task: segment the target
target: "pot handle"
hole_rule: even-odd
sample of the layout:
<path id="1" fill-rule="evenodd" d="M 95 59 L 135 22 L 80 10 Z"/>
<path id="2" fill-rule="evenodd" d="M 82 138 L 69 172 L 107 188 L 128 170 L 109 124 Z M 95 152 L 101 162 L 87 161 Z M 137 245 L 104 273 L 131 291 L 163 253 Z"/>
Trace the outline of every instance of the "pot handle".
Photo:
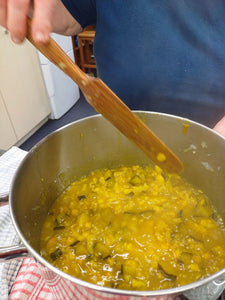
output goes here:
<path id="1" fill-rule="evenodd" d="M 221 277 L 202 286 L 200 286 L 194 289 L 192 289 L 184 293 L 184 295 L 187 299 L 192 300 L 216 300 L 223 292 L 225 288 L 225 277 L 223 274 Z"/>
<path id="2" fill-rule="evenodd" d="M 21 244 L 19 245 L 14 245 L 6 247 L 0 247 L 0 263 L 3 263 L 12 260 L 25 257 L 29 257 L 30 256 L 25 246 Z"/>
<path id="3" fill-rule="evenodd" d="M 8 204 L 9 196 L 8 194 L 4 194 L 0 195 L 0 207 Z"/>
<path id="4" fill-rule="evenodd" d="M 16 259 L 30 256 L 26 248 L 23 244 L 20 244 L 16 245 L 8 246 L 4 247 L 0 247 L 0 263 L 2 263 Z M 2 194 L 0 197 L 0 207 L 6 205 L 8 205 L 9 195 L 7 194 Z"/>

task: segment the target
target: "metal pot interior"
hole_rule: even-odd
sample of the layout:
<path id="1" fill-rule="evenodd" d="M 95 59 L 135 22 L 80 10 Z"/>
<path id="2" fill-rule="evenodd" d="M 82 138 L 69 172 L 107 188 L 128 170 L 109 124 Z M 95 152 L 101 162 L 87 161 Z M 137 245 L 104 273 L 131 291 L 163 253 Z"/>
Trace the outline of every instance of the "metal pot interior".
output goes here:
<path id="1" fill-rule="evenodd" d="M 97 168 L 108 167 L 108 168 L 120 165 L 147 164 L 151 163 L 145 155 L 106 120 L 102 116 L 96 115 L 70 124 L 51 134 L 34 147 L 24 160 L 15 176 L 10 196 L 10 203 L 12 219 L 19 235 L 28 248 L 38 255 L 41 230 L 44 220 L 49 209 L 58 196 L 71 182 Z M 224 158 L 225 148 L 225 139 L 211 130 L 197 123 L 181 118 L 165 114 L 148 112 L 136 112 L 141 119 L 178 155 L 184 165 L 183 177 L 206 193 L 225 220 L 224 196 L 225 192 L 225 162 Z"/>

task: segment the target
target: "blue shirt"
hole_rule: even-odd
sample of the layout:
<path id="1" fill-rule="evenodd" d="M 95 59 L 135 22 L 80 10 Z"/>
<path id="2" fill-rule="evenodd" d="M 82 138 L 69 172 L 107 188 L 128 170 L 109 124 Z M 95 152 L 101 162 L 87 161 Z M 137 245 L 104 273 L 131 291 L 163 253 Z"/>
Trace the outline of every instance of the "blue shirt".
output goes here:
<path id="1" fill-rule="evenodd" d="M 151 109 L 151 104 L 155 102 L 161 102 L 165 104 L 171 101 L 175 103 L 184 103 L 188 106 L 193 105 L 205 105 L 209 108 L 219 109 L 225 115 L 225 0 L 128 0 L 63 0 L 65 5 L 82 27 L 96 23 L 96 32 L 94 50 L 99 76 L 129 107 L 136 109 Z"/>

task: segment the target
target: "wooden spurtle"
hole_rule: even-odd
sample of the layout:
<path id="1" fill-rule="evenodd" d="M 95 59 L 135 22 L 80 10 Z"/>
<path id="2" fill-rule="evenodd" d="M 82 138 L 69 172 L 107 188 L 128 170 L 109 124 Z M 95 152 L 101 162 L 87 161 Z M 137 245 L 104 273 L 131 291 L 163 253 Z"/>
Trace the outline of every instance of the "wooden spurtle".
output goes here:
<path id="1" fill-rule="evenodd" d="M 57 66 L 75 82 L 77 83 L 84 95 L 87 101 L 97 112 L 101 114 L 110 122 L 131 141 L 145 153 L 150 159 L 164 170 L 171 173 L 179 173 L 183 168 L 182 162 L 179 159 L 152 131 L 134 114 L 104 82 L 98 78 L 93 78 L 88 76 L 80 69 L 51 37 L 47 44 L 43 45 L 38 44 L 32 39 L 31 28 L 32 24 L 31 20 L 28 20 L 28 26 L 27 39 L 46 57 Z"/>

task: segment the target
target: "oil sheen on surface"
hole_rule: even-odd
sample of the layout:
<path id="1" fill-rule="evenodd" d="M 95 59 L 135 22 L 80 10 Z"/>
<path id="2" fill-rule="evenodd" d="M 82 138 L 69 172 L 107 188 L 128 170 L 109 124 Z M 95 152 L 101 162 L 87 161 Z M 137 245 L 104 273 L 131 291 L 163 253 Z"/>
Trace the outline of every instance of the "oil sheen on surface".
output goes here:
<path id="1" fill-rule="evenodd" d="M 55 266 L 72 275 L 89 282 L 104 286 L 122 289 L 141 290 L 152 290 L 170 288 L 190 283 L 205 277 L 219 270 L 225 266 L 225 234 L 223 222 L 216 212 L 203 192 L 194 188 L 177 175 L 164 174 L 159 167 L 145 166 L 147 167 L 133 166 L 98 170 L 72 184 L 57 200 L 49 212 L 42 232 L 41 255 Z"/>

